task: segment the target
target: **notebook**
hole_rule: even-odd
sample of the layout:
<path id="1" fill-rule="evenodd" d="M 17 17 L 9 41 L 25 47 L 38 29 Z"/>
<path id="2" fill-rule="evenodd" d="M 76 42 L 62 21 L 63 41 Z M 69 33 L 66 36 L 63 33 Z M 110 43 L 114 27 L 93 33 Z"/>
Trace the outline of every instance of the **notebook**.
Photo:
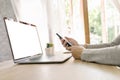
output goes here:
<path id="1" fill-rule="evenodd" d="M 34 24 L 29 24 L 25 22 L 12 20 L 13 19 L 4 18 L 5 25 L 7 34 L 9 41 L 12 54 L 13 58 L 13 61 L 16 63 L 62 63 L 68 60 L 71 56 L 71 54 L 63 54 L 62 52 L 58 53 L 54 53 L 54 55 L 53 56 L 45 55 L 47 54 L 42 52 L 44 52 L 41 45 L 40 37 L 38 33 L 37 26 L 33 25 Z"/>

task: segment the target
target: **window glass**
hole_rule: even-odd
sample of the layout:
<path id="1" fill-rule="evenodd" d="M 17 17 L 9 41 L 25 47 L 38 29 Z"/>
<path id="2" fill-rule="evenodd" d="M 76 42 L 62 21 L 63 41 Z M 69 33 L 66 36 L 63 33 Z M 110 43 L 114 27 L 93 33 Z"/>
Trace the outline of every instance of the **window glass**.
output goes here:
<path id="1" fill-rule="evenodd" d="M 120 26 L 119 28 L 120 24 L 119 25 L 120 18 L 119 9 L 117 9 L 115 5 L 112 1 L 113 0 L 88 0 L 88 5 L 89 21 L 90 35 L 91 43 L 103 43 L 110 42 L 118 35 L 120 31 Z"/>

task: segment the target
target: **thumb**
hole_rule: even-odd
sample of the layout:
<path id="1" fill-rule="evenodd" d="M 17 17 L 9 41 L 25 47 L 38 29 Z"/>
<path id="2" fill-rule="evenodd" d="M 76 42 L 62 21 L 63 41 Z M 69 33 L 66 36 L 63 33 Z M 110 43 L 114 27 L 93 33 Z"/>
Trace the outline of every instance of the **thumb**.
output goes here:
<path id="1" fill-rule="evenodd" d="M 66 47 L 67 50 L 71 51 L 71 47 Z"/>
<path id="2" fill-rule="evenodd" d="M 65 39 L 69 40 L 70 38 L 69 37 L 65 37 Z"/>

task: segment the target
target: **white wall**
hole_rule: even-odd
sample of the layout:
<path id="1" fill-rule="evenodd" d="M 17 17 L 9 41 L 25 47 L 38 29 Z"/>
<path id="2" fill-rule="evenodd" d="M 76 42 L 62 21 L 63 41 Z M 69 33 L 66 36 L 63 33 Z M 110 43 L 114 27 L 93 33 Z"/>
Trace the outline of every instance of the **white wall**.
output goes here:
<path id="1" fill-rule="evenodd" d="M 3 19 L 3 17 L 14 18 L 15 19 L 14 11 L 13 10 L 10 0 L 0 0 L 0 61 L 9 60 L 7 59 L 12 59 L 12 58 L 11 54 L 12 56 L 10 49 L 7 36 L 6 33 L 5 27 Z"/>

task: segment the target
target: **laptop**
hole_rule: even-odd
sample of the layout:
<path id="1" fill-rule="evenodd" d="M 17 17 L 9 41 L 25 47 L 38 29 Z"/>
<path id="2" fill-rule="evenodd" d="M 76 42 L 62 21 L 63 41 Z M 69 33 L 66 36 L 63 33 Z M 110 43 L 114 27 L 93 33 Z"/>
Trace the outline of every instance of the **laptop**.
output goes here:
<path id="1" fill-rule="evenodd" d="M 35 25 L 26 23 L 26 22 L 11 20 L 13 19 L 4 18 L 5 26 L 7 34 L 9 41 L 12 54 L 14 62 L 17 63 L 62 63 L 68 60 L 71 56 L 71 54 L 65 54 L 62 52 L 58 53 L 54 53 L 54 55 L 53 56 L 45 55 L 47 54 L 42 52 L 44 52 L 41 45 L 40 39 L 37 28 Z"/>

